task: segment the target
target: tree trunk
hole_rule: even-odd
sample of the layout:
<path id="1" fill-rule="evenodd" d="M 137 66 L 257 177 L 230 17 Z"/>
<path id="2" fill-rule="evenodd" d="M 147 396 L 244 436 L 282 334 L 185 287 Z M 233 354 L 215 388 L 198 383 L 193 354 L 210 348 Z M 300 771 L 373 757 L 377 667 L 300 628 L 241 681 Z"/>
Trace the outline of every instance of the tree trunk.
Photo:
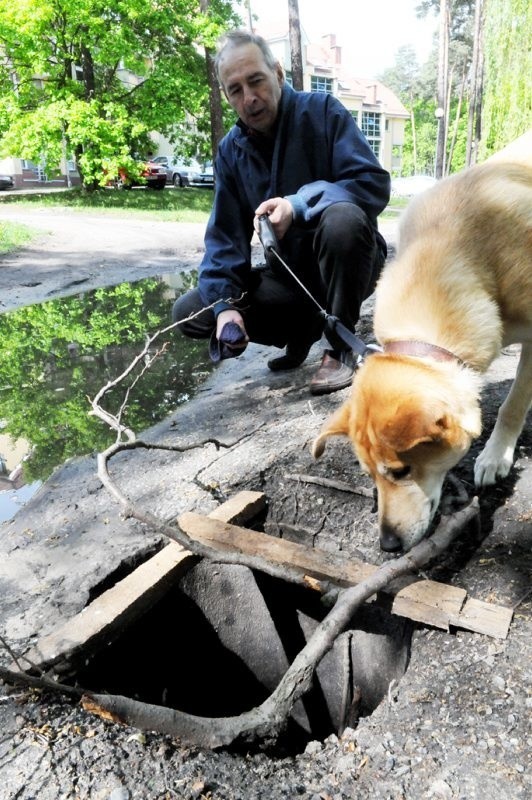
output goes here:
<path id="1" fill-rule="evenodd" d="M 412 135 L 413 161 L 413 174 L 417 174 L 417 134 L 415 116 L 414 99 L 413 94 L 411 91 L 410 100 Z"/>
<path id="2" fill-rule="evenodd" d="M 291 69 L 292 85 L 295 90 L 302 91 L 304 87 L 303 78 L 302 52 L 301 43 L 301 34 L 298 4 L 298 0 L 288 0 L 289 18 L 289 33 L 291 57 Z"/>
<path id="3" fill-rule="evenodd" d="M 455 122 L 451 141 L 449 149 L 449 153 L 447 161 L 447 169 L 446 174 L 449 174 L 451 170 L 453 157 L 458 131 L 462 105 L 465 91 L 466 79 L 466 69 L 464 65 L 461 81 L 460 90 L 455 118 Z"/>
<path id="4" fill-rule="evenodd" d="M 466 150 L 466 166 L 470 166 L 476 163 L 481 130 L 482 83 L 483 59 L 482 44 L 483 0 L 476 0 L 475 7 L 473 50 L 471 70 L 471 81 Z"/>
<path id="5" fill-rule="evenodd" d="M 214 53 L 209 48 L 205 47 L 207 81 L 209 89 L 209 105 L 211 129 L 211 150 L 213 163 L 216 156 L 218 145 L 224 134 L 223 116 L 221 94 L 219 83 L 214 64 Z M 200 0 L 200 9 L 202 13 L 208 13 L 210 5 L 210 0 Z"/>
<path id="6" fill-rule="evenodd" d="M 444 176 L 444 169 L 446 142 L 447 117 L 448 113 L 447 102 L 447 94 L 449 31 L 449 0 L 440 0 L 439 39 L 437 109 L 436 114 L 438 123 L 435 168 L 435 177 L 439 179 Z"/>

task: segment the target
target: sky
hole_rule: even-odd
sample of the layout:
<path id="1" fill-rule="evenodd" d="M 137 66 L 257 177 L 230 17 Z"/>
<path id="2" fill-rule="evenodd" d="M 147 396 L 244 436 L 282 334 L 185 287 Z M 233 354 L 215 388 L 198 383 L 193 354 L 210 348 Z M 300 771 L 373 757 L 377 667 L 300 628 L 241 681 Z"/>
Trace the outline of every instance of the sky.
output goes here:
<path id="1" fill-rule="evenodd" d="M 387 68 L 393 66 L 397 50 L 404 45 L 412 45 L 415 49 L 419 63 L 426 61 L 432 47 L 433 32 L 437 30 L 437 17 L 432 15 L 423 20 L 418 20 L 414 11 L 420 0 L 298 0 L 299 12 L 302 27 L 311 41 L 318 41 L 321 36 L 332 33 L 336 34 L 336 44 L 342 47 L 342 64 L 346 66 L 354 77 L 375 77 Z M 278 22 L 277 31 L 288 30 L 288 0 L 250 0 L 252 13 L 258 17 L 256 26 L 259 30 L 261 22 L 267 23 L 269 29 Z"/>

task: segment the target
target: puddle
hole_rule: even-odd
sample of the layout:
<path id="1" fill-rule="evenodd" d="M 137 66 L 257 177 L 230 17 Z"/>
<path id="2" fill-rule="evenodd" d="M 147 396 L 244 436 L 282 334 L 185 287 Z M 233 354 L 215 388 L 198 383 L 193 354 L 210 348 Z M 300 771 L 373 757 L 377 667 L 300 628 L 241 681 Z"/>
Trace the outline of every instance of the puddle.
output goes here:
<path id="1" fill-rule="evenodd" d="M 196 273 L 183 273 L 122 284 L 18 309 L 0 316 L 0 466 L 0 522 L 10 518 L 52 472 L 69 458 L 103 450 L 114 441 L 115 435 L 103 422 L 89 415 L 89 401 L 102 386 L 122 373 L 145 345 L 146 337 L 169 325 L 172 301 L 196 281 Z M 205 342 L 191 342 L 173 331 L 156 341 L 145 358 L 150 367 L 132 389 L 122 421 L 136 432 L 141 432 L 162 419 L 190 398 L 213 370 Z M 104 404 L 108 410 L 116 412 L 121 404 L 129 378 L 122 387 L 106 394 Z M 164 341 L 168 342 L 166 351 L 154 358 Z"/>

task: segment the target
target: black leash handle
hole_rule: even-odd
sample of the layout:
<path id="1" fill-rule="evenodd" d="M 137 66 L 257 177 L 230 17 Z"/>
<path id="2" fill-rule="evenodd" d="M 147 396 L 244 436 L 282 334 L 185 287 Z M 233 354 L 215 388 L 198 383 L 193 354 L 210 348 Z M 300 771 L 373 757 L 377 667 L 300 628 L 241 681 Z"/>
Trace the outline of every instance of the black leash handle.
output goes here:
<path id="1" fill-rule="evenodd" d="M 272 250 L 276 250 L 278 247 L 278 242 L 268 215 L 264 214 L 259 217 L 259 228 L 258 235 L 266 255 Z"/>

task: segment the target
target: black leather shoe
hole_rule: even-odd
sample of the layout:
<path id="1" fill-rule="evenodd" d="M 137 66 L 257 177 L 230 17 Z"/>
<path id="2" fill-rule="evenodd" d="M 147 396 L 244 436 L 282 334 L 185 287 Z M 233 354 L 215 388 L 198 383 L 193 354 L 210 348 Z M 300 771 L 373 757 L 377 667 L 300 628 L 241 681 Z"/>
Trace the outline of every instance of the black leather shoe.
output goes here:
<path id="1" fill-rule="evenodd" d="M 294 369 L 300 366 L 306 359 L 313 343 L 292 342 L 286 345 L 285 354 L 271 359 L 266 363 L 271 371 L 278 371 Z"/>
<path id="2" fill-rule="evenodd" d="M 339 351 L 325 351 L 320 365 L 310 382 L 310 390 L 313 395 L 319 395 L 328 394 L 346 388 L 351 385 L 352 380 L 356 367 L 354 357 L 352 351 L 337 352 Z"/>

